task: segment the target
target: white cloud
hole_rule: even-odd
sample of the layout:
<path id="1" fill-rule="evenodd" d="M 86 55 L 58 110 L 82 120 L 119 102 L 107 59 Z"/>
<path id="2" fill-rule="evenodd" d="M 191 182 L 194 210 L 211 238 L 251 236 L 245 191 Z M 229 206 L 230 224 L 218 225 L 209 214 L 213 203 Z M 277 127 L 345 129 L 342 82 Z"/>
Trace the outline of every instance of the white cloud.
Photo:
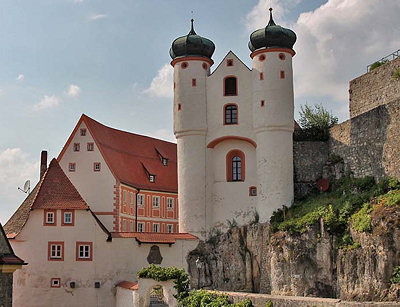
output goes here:
<path id="1" fill-rule="evenodd" d="M 284 19 L 288 12 L 293 8 L 293 2 L 286 0 L 270 0 L 274 9 L 274 19 L 276 23 L 291 27 L 297 33 L 297 41 L 294 48 L 297 53 L 294 58 L 295 94 L 296 102 L 302 104 L 311 99 L 319 103 L 329 102 L 325 106 L 342 119 L 348 118 L 348 84 L 350 80 L 366 72 L 366 66 L 399 48 L 400 44 L 400 29 L 398 21 L 400 14 L 400 1 L 394 0 L 377 1 L 373 0 L 331 0 L 313 11 L 301 14 L 296 22 L 290 22 Z M 254 30 L 266 24 L 266 10 L 270 2 L 260 0 L 245 19 L 245 24 L 248 30 Z"/>
<path id="2" fill-rule="evenodd" d="M 106 14 L 93 14 L 89 16 L 89 20 L 94 21 L 96 20 L 108 18 L 108 15 Z"/>
<path id="3" fill-rule="evenodd" d="M 82 91 L 80 87 L 76 85 L 72 84 L 70 84 L 68 89 L 66 93 L 67 95 L 71 97 L 76 98 L 79 96 Z"/>
<path id="4" fill-rule="evenodd" d="M 54 95 L 50 95 L 52 96 L 45 95 L 40 102 L 35 105 L 34 106 L 34 110 L 38 111 L 41 110 L 54 107 L 59 105 L 60 101 L 60 99 L 56 96 Z"/>
<path id="5" fill-rule="evenodd" d="M 16 79 L 18 81 L 23 81 L 25 77 L 24 74 L 19 74 Z"/>
<path id="6" fill-rule="evenodd" d="M 18 186 L 22 188 L 26 180 L 31 180 L 31 189 L 32 189 L 39 176 L 39 162 L 31 162 L 28 154 L 24 153 L 20 148 L 8 148 L 0 152 L 0 220 L 4 225 L 9 216 L 16 210 L 26 196 L 27 195 L 17 190 Z"/>
<path id="7" fill-rule="evenodd" d="M 165 140 L 171 142 L 176 143 L 176 139 L 172 131 L 167 129 L 160 129 L 148 134 L 150 135 L 149 136 L 159 139 Z"/>
<path id="8" fill-rule="evenodd" d="M 143 91 L 144 93 L 148 94 L 153 97 L 158 97 L 173 98 L 173 69 L 170 64 L 165 64 L 158 72 L 156 76 L 152 80 L 150 87 Z"/>

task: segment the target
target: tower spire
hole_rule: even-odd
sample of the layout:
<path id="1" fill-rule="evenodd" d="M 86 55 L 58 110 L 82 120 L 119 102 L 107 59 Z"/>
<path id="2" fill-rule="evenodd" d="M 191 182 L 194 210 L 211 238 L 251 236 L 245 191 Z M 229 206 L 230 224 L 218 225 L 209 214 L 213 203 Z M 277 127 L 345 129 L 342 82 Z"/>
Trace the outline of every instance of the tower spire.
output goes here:
<path id="1" fill-rule="evenodd" d="M 191 29 L 188 35 L 196 35 L 196 33 L 194 29 L 194 20 L 192 17 L 191 22 Z"/>
<path id="2" fill-rule="evenodd" d="M 272 7 L 269 8 L 270 15 L 270 19 L 268 23 L 268 26 L 272 26 L 276 25 L 273 19 L 272 12 L 273 8 L 272 10 Z"/>

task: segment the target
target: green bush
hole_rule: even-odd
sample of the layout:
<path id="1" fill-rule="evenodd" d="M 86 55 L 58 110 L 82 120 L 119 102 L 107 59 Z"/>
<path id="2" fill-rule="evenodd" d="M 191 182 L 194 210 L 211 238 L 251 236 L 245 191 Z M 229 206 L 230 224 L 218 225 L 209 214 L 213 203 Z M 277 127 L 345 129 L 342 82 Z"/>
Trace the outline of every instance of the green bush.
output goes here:
<path id="1" fill-rule="evenodd" d="M 393 73 L 392 76 L 394 79 L 399 80 L 400 78 L 400 69 L 396 69 Z"/>
<path id="2" fill-rule="evenodd" d="M 182 300 L 178 302 L 179 306 L 186 307 L 254 307 L 251 300 L 247 299 L 238 303 L 232 303 L 227 296 L 214 293 L 203 290 L 194 290 L 189 293 L 189 295 Z"/>
<path id="3" fill-rule="evenodd" d="M 387 63 L 387 60 L 383 60 L 385 61 L 378 61 L 374 63 L 370 66 L 370 71 L 371 71 L 381 66 L 386 63 Z"/>
<path id="4" fill-rule="evenodd" d="M 391 281 L 392 284 L 400 284 L 400 266 L 396 266 L 393 271 Z"/>
<path id="5" fill-rule="evenodd" d="M 273 307 L 273 304 L 271 300 L 268 300 L 265 305 L 264 307 Z"/>
<path id="6" fill-rule="evenodd" d="M 370 214 L 372 210 L 369 203 L 365 203 L 362 208 L 351 217 L 352 226 L 356 231 L 361 232 L 367 232 L 371 231 L 372 227 L 371 226 L 371 218 Z"/>
<path id="7" fill-rule="evenodd" d="M 400 206 L 400 190 L 392 190 L 387 193 L 379 197 L 378 200 L 380 202 L 384 200 L 384 204 L 387 206 Z"/>

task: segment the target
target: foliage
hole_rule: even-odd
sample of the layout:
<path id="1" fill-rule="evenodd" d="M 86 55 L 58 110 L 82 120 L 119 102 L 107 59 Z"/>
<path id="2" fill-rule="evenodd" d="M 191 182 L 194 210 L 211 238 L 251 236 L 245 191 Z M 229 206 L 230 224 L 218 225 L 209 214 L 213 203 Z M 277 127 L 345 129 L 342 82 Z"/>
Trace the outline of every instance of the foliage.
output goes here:
<path id="1" fill-rule="evenodd" d="M 208 243 L 214 245 L 217 243 L 218 243 L 219 238 L 222 234 L 222 233 L 221 229 L 215 227 L 210 230 L 207 240 L 206 239 L 206 243 Z"/>
<path id="2" fill-rule="evenodd" d="M 236 227 L 238 226 L 237 221 L 233 218 L 231 222 L 231 220 L 227 220 L 229 230 L 231 230 Z"/>
<path id="3" fill-rule="evenodd" d="M 328 129 L 330 127 L 338 122 L 338 118 L 334 116 L 323 107 L 321 103 L 320 105 L 317 104 L 312 107 L 306 104 L 303 106 L 301 106 L 300 113 L 300 117 L 299 122 L 302 130 L 296 131 L 294 137 L 296 141 L 326 141 L 329 137 L 329 133 Z"/>
<path id="4" fill-rule="evenodd" d="M 394 284 L 400 284 L 400 266 L 396 266 L 393 271 L 392 277 L 391 279 L 391 283 Z"/>
<path id="5" fill-rule="evenodd" d="M 271 300 L 268 300 L 265 305 L 264 307 L 273 307 L 273 304 Z"/>
<path id="6" fill-rule="evenodd" d="M 394 79 L 399 80 L 400 80 L 400 69 L 396 69 L 393 73 L 392 76 Z"/>
<path id="7" fill-rule="evenodd" d="M 384 61 L 378 61 L 374 63 L 370 66 L 370 71 L 371 71 L 381 66 L 387 62 L 387 60 L 382 60 Z"/>
<path id="8" fill-rule="evenodd" d="M 250 225 L 258 224 L 259 222 L 259 214 L 255 209 L 252 221 L 250 221 Z"/>
<path id="9" fill-rule="evenodd" d="M 194 290 L 189 293 L 189 295 L 182 300 L 178 302 L 179 306 L 190 307 L 252 307 L 254 306 L 251 301 L 247 299 L 238 303 L 232 303 L 227 296 L 221 295 L 203 290 Z"/>
<path id="10" fill-rule="evenodd" d="M 175 267 L 169 267 L 169 268 L 157 266 L 153 264 L 146 268 L 142 268 L 138 273 L 138 277 L 143 278 L 151 278 L 157 281 L 161 281 L 174 280 L 174 287 L 178 293 L 174 297 L 179 301 L 183 299 L 188 295 L 189 287 L 189 276 L 184 269 L 179 269 Z"/>
<path id="11" fill-rule="evenodd" d="M 371 231 L 372 228 L 371 223 L 371 216 L 370 214 L 372 210 L 369 203 L 365 203 L 362 208 L 351 217 L 352 226 L 356 231 L 361 232 L 366 232 Z"/>

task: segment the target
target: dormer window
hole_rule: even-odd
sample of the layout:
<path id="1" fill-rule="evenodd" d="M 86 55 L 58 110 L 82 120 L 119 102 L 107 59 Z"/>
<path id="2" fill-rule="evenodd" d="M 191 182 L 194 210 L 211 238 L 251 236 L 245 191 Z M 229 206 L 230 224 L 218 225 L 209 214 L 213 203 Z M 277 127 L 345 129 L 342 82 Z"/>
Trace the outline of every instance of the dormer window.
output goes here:
<path id="1" fill-rule="evenodd" d="M 153 183 L 155 182 L 155 175 L 149 175 L 149 181 Z"/>
<path id="2" fill-rule="evenodd" d="M 164 156 L 166 155 L 164 154 L 165 155 L 161 154 L 161 153 L 156 147 L 155 150 L 159 158 L 163 165 L 163 166 L 167 166 L 168 164 L 168 158 Z"/>
<path id="3" fill-rule="evenodd" d="M 227 66 L 233 66 L 233 59 L 227 59 Z"/>
<path id="4" fill-rule="evenodd" d="M 166 158 L 162 158 L 162 164 L 165 166 L 167 166 L 168 162 L 168 159 Z"/>

